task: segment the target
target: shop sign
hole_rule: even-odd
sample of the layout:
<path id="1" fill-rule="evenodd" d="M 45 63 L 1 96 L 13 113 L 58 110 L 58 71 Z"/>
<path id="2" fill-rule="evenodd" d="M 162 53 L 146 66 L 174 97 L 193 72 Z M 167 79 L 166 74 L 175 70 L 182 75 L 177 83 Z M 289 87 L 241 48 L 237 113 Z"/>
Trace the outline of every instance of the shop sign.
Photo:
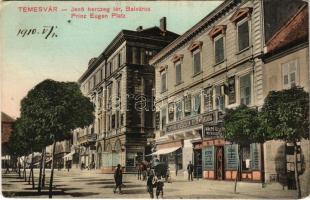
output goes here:
<path id="1" fill-rule="evenodd" d="M 214 146 L 209 146 L 211 147 L 205 147 L 207 148 L 203 149 L 203 161 L 204 169 L 207 170 L 214 170 Z"/>
<path id="2" fill-rule="evenodd" d="M 156 130 L 159 130 L 160 128 L 160 112 L 156 112 L 155 117 L 155 126 Z"/>
<path id="3" fill-rule="evenodd" d="M 204 137 L 208 138 L 212 137 L 210 138 L 217 137 L 215 138 L 222 137 L 222 133 L 224 128 L 223 129 L 222 124 L 217 124 L 215 125 L 205 125 L 204 128 Z"/>
<path id="4" fill-rule="evenodd" d="M 207 114 L 197 116 L 189 119 L 187 120 L 181 121 L 181 122 L 166 126 L 167 128 L 167 132 L 169 132 L 177 130 L 184 129 L 199 125 L 204 123 L 213 121 L 213 113 L 205 113 Z"/>
<path id="5" fill-rule="evenodd" d="M 225 152 L 224 159 L 225 157 L 225 169 L 228 170 L 237 170 L 238 166 L 238 146 L 237 144 L 234 144 L 230 145 L 226 145 L 224 146 Z"/>

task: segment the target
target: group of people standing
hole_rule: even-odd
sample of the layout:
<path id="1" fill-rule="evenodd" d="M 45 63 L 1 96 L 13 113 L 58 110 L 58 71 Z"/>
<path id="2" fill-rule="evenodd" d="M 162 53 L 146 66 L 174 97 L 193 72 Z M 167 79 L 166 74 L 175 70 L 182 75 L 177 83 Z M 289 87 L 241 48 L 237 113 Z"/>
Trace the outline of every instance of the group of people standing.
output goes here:
<path id="1" fill-rule="evenodd" d="M 162 174 L 157 172 L 152 168 L 150 164 L 142 163 L 141 161 L 141 163 L 137 165 L 138 176 L 138 180 L 142 180 L 144 181 L 146 180 L 147 191 L 152 199 L 154 198 L 154 188 L 156 188 L 156 198 L 158 199 L 159 197 L 163 198 L 164 192 L 164 182 L 169 179 L 167 179 L 167 177 L 163 178 Z M 119 190 L 119 194 L 122 194 L 123 178 L 123 174 L 120 163 L 118 164 L 116 169 L 115 170 L 114 174 L 115 186 L 113 190 L 115 194 L 117 189 Z M 193 181 L 193 175 L 194 167 L 190 160 L 187 166 L 188 175 L 188 179 L 189 181 Z"/>

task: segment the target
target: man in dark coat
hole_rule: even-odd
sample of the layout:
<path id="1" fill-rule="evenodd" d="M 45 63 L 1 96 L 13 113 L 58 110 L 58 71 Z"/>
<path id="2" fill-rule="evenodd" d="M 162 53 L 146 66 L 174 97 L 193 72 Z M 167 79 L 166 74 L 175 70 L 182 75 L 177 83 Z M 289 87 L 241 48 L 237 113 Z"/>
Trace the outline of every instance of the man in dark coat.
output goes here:
<path id="1" fill-rule="evenodd" d="M 115 185 L 116 184 L 114 188 L 113 192 L 116 193 L 116 189 L 119 188 L 119 194 L 122 194 L 121 188 L 122 184 L 122 171 L 121 166 L 122 165 L 118 164 L 114 174 Z"/>
<path id="2" fill-rule="evenodd" d="M 191 162 L 190 160 L 189 163 L 187 167 L 188 175 L 188 180 L 191 181 L 189 180 L 193 181 L 193 175 L 194 167 L 192 163 Z"/>

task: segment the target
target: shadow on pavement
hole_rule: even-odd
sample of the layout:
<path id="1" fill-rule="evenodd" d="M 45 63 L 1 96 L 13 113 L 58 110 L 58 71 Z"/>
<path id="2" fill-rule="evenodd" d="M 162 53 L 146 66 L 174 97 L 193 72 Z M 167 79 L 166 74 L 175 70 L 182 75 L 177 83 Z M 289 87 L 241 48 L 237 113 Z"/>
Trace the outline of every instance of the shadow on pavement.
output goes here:
<path id="1" fill-rule="evenodd" d="M 146 190 L 147 189 L 140 189 L 132 190 L 128 190 L 124 189 L 123 191 L 122 189 L 123 194 L 148 194 Z"/>

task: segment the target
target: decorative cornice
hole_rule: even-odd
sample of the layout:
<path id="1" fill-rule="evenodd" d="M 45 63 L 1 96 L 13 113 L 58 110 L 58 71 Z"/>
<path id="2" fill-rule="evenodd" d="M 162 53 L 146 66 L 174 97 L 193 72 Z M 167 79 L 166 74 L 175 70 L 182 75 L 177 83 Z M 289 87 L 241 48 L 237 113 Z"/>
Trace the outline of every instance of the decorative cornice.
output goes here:
<path id="1" fill-rule="evenodd" d="M 218 25 L 214 27 L 214 29 L 213 27 L 209 33 L 208 32 L 209 37 L 213 39 L 214 38 L 218 35 L 221 34 L 225 34 L 226 32 L 226 30 L 227 26 L 225 25 Z"/>
<path id="2" fill-rule="evenodd" d="M 240 8 L 234 13 L 230 19 L 231 22 L 236 23 L 242 19 L 248 17 L 250 17 L 253 10 L 253 8 L 251 7 L 243 7 L 245 8 Z"/>
<path id="3" fill-rule="evenodd" d="M 174 64 L 175 63 L 178 61 L 182 61 L 184 56 L 183 54 L 175 54 L 171 60 Z"/>
<path id="4" fill-rule="evenodd" d="M 166 66 L 161 66 L 159 70 L 159 72 L 161 72 L 167 69 L 168 67 L 168 65 L 164 65 Z"/>
<path id="5" fill-rule="evenodd" d="M 193 51 L 199 48 L 200 50 L 203 44 L 203 42 L 201 41 L 196 41 L 192 43 L 191 43 L 189 47 L 188 46 L 188 50 L 192 52 Z"/>

